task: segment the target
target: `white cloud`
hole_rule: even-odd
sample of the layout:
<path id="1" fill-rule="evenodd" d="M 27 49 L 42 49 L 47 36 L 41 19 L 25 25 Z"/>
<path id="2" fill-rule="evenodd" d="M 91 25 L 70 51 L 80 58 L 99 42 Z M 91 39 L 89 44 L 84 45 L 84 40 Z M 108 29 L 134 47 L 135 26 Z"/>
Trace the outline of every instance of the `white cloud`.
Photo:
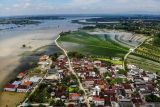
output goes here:
<path id="1" fill-rule="evenodd" d="M 69 2 L 63 3 L 59 3 L 57 4 L 53 2 L 57 0 L 50 1 L 52 0 L 18 0 L 18 2 L 15 2 L 15 4 L 6 5 L 6 6 L 0 4 L 0 13 L 1 15 L 6 14 L 10 15 L 12 13 L 17 15 L 26 14 L 48 14 L 61 13 L 59 14 L 68 13 L 78 13 L 76 14 L 83 13 L 118 13 L 137 12 L 139 11 L 144 12 L 142 11 L 149 12 L 153 12 L 160 13 L 160 9 L 159 4 L 160 6 L 160 0 L 72 0 Z M 3 7 L 6 10 L 2 11 Z M 9 8 L 11 9 L 6 9 Z"/>

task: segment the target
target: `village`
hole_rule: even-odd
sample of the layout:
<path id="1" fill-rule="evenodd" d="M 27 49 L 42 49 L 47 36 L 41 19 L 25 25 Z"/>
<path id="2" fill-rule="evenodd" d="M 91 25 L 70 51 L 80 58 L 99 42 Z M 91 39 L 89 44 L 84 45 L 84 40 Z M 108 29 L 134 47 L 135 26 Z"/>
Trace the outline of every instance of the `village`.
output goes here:
<path id="1" fill-rule="evenodd" d="M 78 80 L 75 75 L 70 72 L 69 67 L 69 63 L 65 55 L 61 54 L 62 55 L 56 55 L 56 57 L 52 58 L 46 55 L 40 56 L 37 69 L 29 72 L 26 71 L 22 72 L 21 71 L 15 80 L 5 85 L 4 91 L 8 91 L 20 93 L 24 93 L 28 94 L 27 98 L 21 103 L 19 107 L 28 106 L 40 106 L 49 107 L 47 106 L 54 107 L 88 107 L 86 103 L 90 103 L 90 107 L 146 107 L 146 105 L 152 105 L 157 104 L 153 102 L 156 102 L 160 100 L 160 85 L 158 84 L 160 77 L 155 73 L 148 72 L 133 65 L 127 64 L 128 71 L 124 70 L 123 69 L 122 65 L 108 65 L 104 61 L 96 60 L 91 58 L 83 57 L 84 58 L 71 57 L 71 63 L 72 67 L 78 78 Z M 78 81 L 79 79 L 81 83 L 84 90 L 81 89 Z M 86 101 L 85 96 L 88 96 Z"/>

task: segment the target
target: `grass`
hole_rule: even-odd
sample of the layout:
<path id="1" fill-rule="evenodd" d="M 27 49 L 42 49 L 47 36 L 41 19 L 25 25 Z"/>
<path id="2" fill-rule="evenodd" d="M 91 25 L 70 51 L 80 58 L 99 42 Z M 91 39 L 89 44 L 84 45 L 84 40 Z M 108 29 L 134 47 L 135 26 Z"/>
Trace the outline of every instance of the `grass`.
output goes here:
<path id="1" fill-rule="evenodd" d="M 145 58 L 131 55 L 131 57 L 130 55 L 127 59 L 127 63 L 130 63 L 135 65 L 138 66 L 138 67 L 143 69 L 147 71 L 154 72 L 160 74 L 159 70 L 160 72 L 160 68 L 159 63 L 153 61 Z"/>
<path id="2" fill-rule="evenodd" d="M 25 97 L 25 93 L 21 93 L 11 92 L 0 92 L 1 95 L 0 100 L 0 107 L 16 107 L 19 103 L 23 101 Z"/>
<path id="3" fill-rule="evenodd" d="M 123 63 L 123 61 L 118 61 L 105 58 L 94 58 L 97 60 L 105 61 L 110 62 L 115 65 L 122 65 Z"/>
<path id="4" fill-rule="evenodd" d="M 153 45 L 152 39 L 153 41 L 153 37 L 151 37 L 145 41 L 140 47 L 135 50 L 135 51 L 136 52 L 131 54 L 132 57 L 129 56 L 127 60 L 129 60 L 126 62 L 132 63 L 138 66 L 139 67 L 152 72 L 156 72 L 160 74 L 160 68 L 159 64 L 160 60 L 160 47 L 156 45 Z"/>
<path id="5" fill-rule="evenodd" d="M 61 37 L 58 41 L 61 43 L 65 42 L 76 43 L 76 44 L 83 45 L 83 48 L 78 48 L 74 51 L 77 51 L 81 53 L 86 54 L 98 56 L 103 56 L 114 57 L 118 57 L 116 56 L 122 57 L 128 52 L 128 48 L 124 47 L 113 41 L 107 36 L 92 35 L 88 34 L 89 33 L 74 31 L 76 32 L 73 32 L 69 34 L 62 36 Z"/>

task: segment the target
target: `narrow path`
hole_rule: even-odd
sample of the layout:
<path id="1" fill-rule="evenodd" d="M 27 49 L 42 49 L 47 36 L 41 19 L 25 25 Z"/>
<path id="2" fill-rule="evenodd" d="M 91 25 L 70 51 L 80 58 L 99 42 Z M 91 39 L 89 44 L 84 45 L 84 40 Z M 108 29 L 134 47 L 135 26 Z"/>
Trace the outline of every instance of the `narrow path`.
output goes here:
<path id="1" fill-rule="evenodd" d="M 32 91 L 23 102 L 21 105 L 17 106 L 18 107 L 24 107 L 28 106 L 28 103 L 26 103 L 28 100 L 38 88 L 41 83 L 43 82 L 44 78 L 46 78 L 46 77 L 48 73 L 48 70 L 44 76 L 40 81 L 34 88 Z"/>
<path id="2" fill-rule="evenodd" d="M 71 64 L 71 61 L 68 55 L 66 50 L 59 45 L 57 41 L 60 37 L 60 34 L 55 41 L 55 43 L 59 49 L 60 48 L 62 50 L 67 58 L 69 65 L 69 69 L 72 74 L 77 78 L 79 85 L 79 87 L 82 91 L 83 89 L 84 94 L 84 98 L 86 103 L 87 103 L 87 107 L 90 107 L 90 104 L 89 103 L 87 94 L 80 80 L 74 70 Z"/>
<path id="3" fill-rule="evenodd" d="M 124 71 L 125 69 L 125 62 L 128 56 L 138 48 L 144 43 L 147 39 L 145 40 L 137 46 L 134 48 L 129 49 L 128 53 L 124 56 L 123 67 Z"/>

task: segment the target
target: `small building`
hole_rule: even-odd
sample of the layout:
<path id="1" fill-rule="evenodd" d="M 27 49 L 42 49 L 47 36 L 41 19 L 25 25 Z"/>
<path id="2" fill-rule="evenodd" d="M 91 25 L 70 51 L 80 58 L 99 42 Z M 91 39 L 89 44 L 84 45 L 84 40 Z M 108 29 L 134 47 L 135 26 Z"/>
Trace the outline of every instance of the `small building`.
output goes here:
<path id="1" fill-rule="evenodd" d="M 54 74 L 49 74 L 51 75 L 46 75 L 48 76 L 44 79 L 49 80 L 59 80 L 61 78 L 59 76 Z"/>
<path id="2" fill-rule="evenodd" d="M 74 101 L 78 101 L 80 98 L 80 94 L 76 93 L 70 93 L 69 96 L 69 100 Z"/>
<path id="3" fill-rule="evenodd" d="M 107 71 L 108 70 L 104 67 L 100 67 L 99 70 L 100 74 L 106 73 Z"/>
<path id="4" fill-rule="evenodd" d="M 29 81 L 33 83 L 37 83 L 41 78 L 42 80 L 42 77 L 34 76 L 30 78 Z"/>
<path id="5" fill-rule="evenodd" d="M 25 77 L 24 76 L 26 75 L 26 72 L 20 72 L 17 77 L 17 78 L 21 79 Z"/>
<path id="6" fill-rule="evenodd" d="M 17 88 L 22 82 L 20 81 L 15 81 L 11 84 L 14 85 L 16 85 Z"/>
<path id="7" fill-rule="evenodd" d="M 85 86 L 88 87 L 92 87 L 94 84 L 94 80 L 92 79 L 88 79 L 84 81 Z"/>
<path id="8" fill-rule="evenodd" d="M 124 88 L 126 93 L 129 94 L 130 94 L 134 91 L 132 91 L 132 86 L 129 84 L 126 83 L 122 84 Z"/>
<path id="9" fill-rule="evenodd" d="M 11 84 L 7 84 L 6 86 L 5 84 L 4 91 L 14 91 L 12 92 L 16 91 L 16 85 Z"/>
<path id="10" fill-rule="evenodd" d="M 64 60 L 66 56 L 65 55 L 61 55 L 57 58 L 59 62 L 60 61 L 63 61 Z"/>
<path id="11" fill-rule="evenodd" d="M 94 97 L 93 96 L 93 101 L 96 106 L 104 106 L 105 102 L 105 99 L 104 98 Z"/>
<path id="12" fill-rule="evenodd" d="M 101 61 L 94 61 L 94 65 L 98 67 L 102 66 L 101 65 Z"/>
<path id="13" fill-rule="evenodd" d="M 45 61 L 49 59 L 49 56 L 45 55 L 44 55 L 40 57 L 39 60 L 40 61 Z"/>
<path id="14" fill-rule="evenodd" d="M 17 88 L 17 92 L 27 92 L 28 91 L 28 87 L 25 85 L 19 85 Z"/>
<path id="15" fill-rule="evenodd" d="M 31 87 L 33 83 L 29 81 L 24 81 L 22 85 L 24 85 L 28 87 Z"/>

